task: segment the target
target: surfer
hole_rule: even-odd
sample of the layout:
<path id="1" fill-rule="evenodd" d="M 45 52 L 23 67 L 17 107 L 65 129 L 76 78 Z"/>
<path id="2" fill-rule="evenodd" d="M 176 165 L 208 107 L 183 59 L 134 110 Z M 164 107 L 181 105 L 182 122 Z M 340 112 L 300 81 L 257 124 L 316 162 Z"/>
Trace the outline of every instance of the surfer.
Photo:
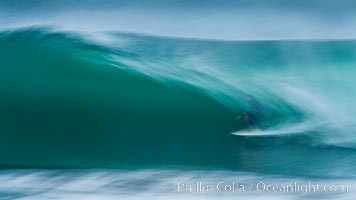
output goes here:
<path id="1" fill-rule="evenodd" d="M 247 103 L 247 108 L 243 113 L 243 114 L 238 116 L 237 119 L 240 119 L 242 116 L 242 118 L 245 124 L 246 122 L 246 127 L 254 127 L 254 128 L 262 130 L 263 128 L 261 124 L 260 125 L 260 120 L 264 117 L 263 106 L 255 99 L 250 96 L 246 96 L 245 99 L 245 100 Z"/>

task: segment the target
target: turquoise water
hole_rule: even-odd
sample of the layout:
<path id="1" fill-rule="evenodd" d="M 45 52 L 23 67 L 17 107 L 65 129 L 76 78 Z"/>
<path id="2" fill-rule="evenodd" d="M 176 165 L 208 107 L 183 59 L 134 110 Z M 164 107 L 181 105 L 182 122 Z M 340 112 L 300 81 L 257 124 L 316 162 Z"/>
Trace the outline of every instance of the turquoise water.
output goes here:
<path id="1" fill-rule="evenodd" d="M 139 1 L 127 5 L 120 1 L 102 4 L 111 7 L 106 14 L 99 12 L 109 8 L 98 8 L 92 15 L 114 17 L 134 13 L 142 7 L 148 8 L 141 14 L 149 17 L 148 26 L 159 22 L 161 26 L 145 29 L 144 23 L 131 24 L 145 18 L 139 15 L 128 19 L 127 23 L 108 19 L 86 26 L 89 20 L 79 17 L 69 21 L 75 13 L 90 17 L 85 9 L 71 10 L 84 7 L 90 10 L 95 1 L 87 4 L 73 4 L 73 8 L 57 7 L 62 1 L 55 1 L 46 5 L 32 0 L 27 6 L 47 16 L 46 20 L 9 1 L 3 1 L 0 8 L 0 16 L 6 16 L 0 25 L 0 180 L 10 183 L 0 187 L 0 199 L 71 199 L 162 198 L 185 198 L 189 199 L 212 198 L 245 198 L 290 199 L 309 198 L 322 199 L 329 198 L 352 199 L 356 172 L 356 120 L 354 103 L 356 99 L 356 42 L 348 32 L 353 26 L 352 22 L 343 24 L 338 31 L 325 35 L 320 31 L 286 33 L 282 36 L 266 34 L 260 30 L 253 34 L 251 39 L 242 33 L 233 37 L 219 33 L 206 34 L 206 22 L 213 17 L 200 18 L 194 14 L 192 23 L 201 28 L 198 32 L 190 28 L 190 23 L 176 24 L 184 33 L 170 27 L 169 22 L 174 22 L 188 4 L 192 6 L 188 13 L 200 13 L 214 5 L 214 1 L 206 1 L 202 7 L 188 1 L 184 5 L 177 2 L 163 4 L 157 3 L 153 8 Z M 347 184 L 351 191 L 345 193 L 316 193 L 304 195 L 300 193 L 263 193 L 253 190 L 248 193 L 230 194 L 211 193 L 207 195 L 185 193 L 167 191 L 166 185 L 184 181 L 193 182 L 202 181 L 214 183 L 237 179 L 247 185 L 261 181 L 279 184 L 296 181 L 323 184 Z M 267 129 L 287 133 L 263 137 L 238 137 L 229 133 L 250 127 L 239 116 L 252 108 L 246 100 L 248 95 L 261 105 L 264 115 L 256 120 Z M 270 9 L 277 11 L 283 9 L 293 9 L 293 19 L 299 21 L 304 6 L 309 5 L 316 16 L 324 16 L 324 9 L 344 9 L 343 4 L 316 9 L 313 2 L 302 1 L 297 5 L 284 4 L 272 1 Z M 215 15 L 230 6 L 255 11 L 265 7 L 261 4 L 255 8 L 242 1 L 217 8 Z M 341 19 L 353 19 L 347 8 L 343 14 L 336 15 Z M 226 30 L 223 23 L 217 25 L 223 33 L 235 33 L 236 29 Z M 287 25 L 279 22 L 269 30 L 280 30 Z M 332 25 L 322 20 L 314 20 L 324 28 Z M 18 11 L 18 20 L 7 15 L 14 10 Z M 166 20 L 156 21 L 163 13 L 169 16 Z M 157 16 L 152 14 L 150 9 L 157 10 Z M 167 8 L 173 16 L 163 12 Z M 45 9 L 54 10 L 51 15 Z"/>

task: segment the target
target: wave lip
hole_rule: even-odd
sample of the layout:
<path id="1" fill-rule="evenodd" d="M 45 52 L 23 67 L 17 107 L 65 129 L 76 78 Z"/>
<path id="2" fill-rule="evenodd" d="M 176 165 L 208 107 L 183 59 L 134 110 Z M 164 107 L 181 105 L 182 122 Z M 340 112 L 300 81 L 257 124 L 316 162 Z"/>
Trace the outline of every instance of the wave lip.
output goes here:
<path id="1" fill-rule="evenodd" d="M 141 1 L 118 1 L 114 0 L 96 1 L 89 1 L 73 3 L 69 6 L 60 1 L 49 1 L 38 0 L 28 2 L 21 6 L 10 1 L 2 1 L 0 7 L 2 20 L 0 25 L 3 29 L 36 26 L 54 26 L 63 30 L 84 31 L 91 33 L 103 31 L 129 32 L 143 34 L 160 35 L 174 37 L 226 40 L 271 40 L 294 39 L 355 39 L 356 16 L 353 9 L 355 5 L 354 1 L 347 0 L 320 2 L 315 0 L 292 2 L 285 0 L 251 1 L 218 1 L 212 0 L 197 2 L 188 0 L 180 1 L 158 1 L 148 4 Z"/>

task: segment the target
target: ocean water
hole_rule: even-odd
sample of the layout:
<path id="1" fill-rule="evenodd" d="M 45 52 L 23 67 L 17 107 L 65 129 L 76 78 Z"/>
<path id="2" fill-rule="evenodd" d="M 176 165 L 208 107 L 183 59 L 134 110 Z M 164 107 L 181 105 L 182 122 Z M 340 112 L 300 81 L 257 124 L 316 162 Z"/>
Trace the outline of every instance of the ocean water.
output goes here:
<path id="1" fill-rule="evenodd" d="M 353 1 L 324 1 L 304 0 L 296 2 L 279 0 L 259 1 L 120 1 L 113 0 L 73 2 L 62 0 L 45 1 L 35 0 L 25 2 L 0 0 L 0 199 L 264 199 L 355 199 L 356 151 L 356 39 L 356 16 L 352 9 L 356 6 Z M 259 137 L 240 137 L 230 133 L 249 127 L 240 116 L 251 108 L 247 95 L 259 104 L 264 114 L 255 121 L 264 129 L 278 132 L 278 134 Z"/>

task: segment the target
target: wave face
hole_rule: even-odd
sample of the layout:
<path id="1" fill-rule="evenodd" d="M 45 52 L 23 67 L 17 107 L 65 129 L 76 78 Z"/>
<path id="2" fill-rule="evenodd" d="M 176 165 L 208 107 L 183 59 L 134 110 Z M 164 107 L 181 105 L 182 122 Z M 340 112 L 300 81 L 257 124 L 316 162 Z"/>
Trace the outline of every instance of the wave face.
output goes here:
<path id="1" fill-rule="evenodd" d="M 92 40 L 80 34 L 54 31 L 46 28 L 9 30 L 0 33 L 0 87 L 1 166 L 7 168 L 26 168 L 30 167 L 49 168 L 142 168 L 176 166 L 229 169 L 272 174 L 315 176 L 350 176 L 356 173 L 355 146 L 356 142 L 355 127 L 356 73 L 356 41 L 349 40 L 345 41 L 210 41 L 170 38 L 118 33 L 105 33 L 105 41 Z M 258 121 L 269 129 L 291 130 L 298 133 L 289 136 L 251 139 L 234 137 L 229 133 L 246 127 L 242 120 L 235 118 L 250 107 L 245 96 L 250 96 L 263 107 L 264 117 Z"/>

